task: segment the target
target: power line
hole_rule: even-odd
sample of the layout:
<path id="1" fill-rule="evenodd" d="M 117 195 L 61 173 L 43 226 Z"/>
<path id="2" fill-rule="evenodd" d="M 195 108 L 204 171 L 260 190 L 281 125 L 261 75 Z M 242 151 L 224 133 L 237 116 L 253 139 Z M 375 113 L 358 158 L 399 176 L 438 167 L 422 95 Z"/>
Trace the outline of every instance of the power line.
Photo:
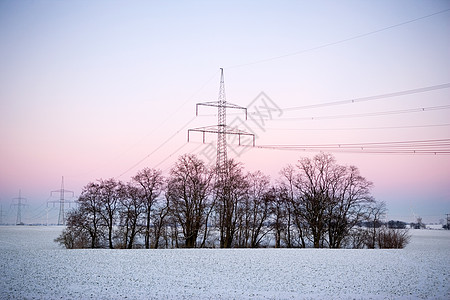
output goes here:
<path id="1" fill-rule="evenodd" d="M 318 144 L 320 145 L 314 144 L 308 146 L 314 147 L 318 146 L 323 147 L 328 147 L 326 146 L 334 147 L 336 144 L 340 147 L 347 147 L 351 148 L 358 147 L 356 148 L 363 147 L 367 147 L 376 148 L 389 146 L 396 147 L 403 147 L 413 145 L 419 145 L 427 147 L 437 145 L 441 145 L 450 146 L 450 139 L 437 139 L 435 140 L 426 140 L 404 141 L 382 142 L 356 143 L 331 144 Z M 286 148 L 293 147 L 303 147 L 306 145 L 265 145 L 269 146 L 286 147 Z"/>
<path id="2" fill-rule="evenodd" d="M 282 55 L 259 60 L 248 63 L 240 64 L 231 66 L 225 69 L 237 68 L 241 67 L 263 63 L 275 60 L 293 56 L 309 52 L 336 45 L 354 40 L 376 34 L 385 31 L 411 23 L 428 18 L 450 11 L 450 9 L 446 9 L 441 11 L 403 22 L 375 30 L 337 41 L 324 44 L 314 47 Z"/>
<path id="3" fill-rule="evenodd" d="M 215 71 L 205 82 L 180 105 L 168 116 L 161 122 L 148 134 L 144 135 L 143 139 L 149 136 L 155 132 L 160 128 L 186 105 L 190 101 L 198 94 L 218 75 Z M 137 162 L 129 168 L 115 178 L 119 178 L 127 173 L 139 165 L 149 157 L 152 155 L 167 143 L 177 134 L 196 118 L 194 118 L 191 120 L 173 135 L 166 140 L 159 146 L 150 153 Z M 136 142 L 127 149 L 122 152 L 115 157 L 118 158 L 123 155 L 138 144 L 140 142 Z M 91 174 L 92 171 L 86 172 Z"/>
<path id="4" fill-rule="evenodd" d="M 273 121 L 282 121 L 305 120 L 316 120 L 335 119 L 350 118 L 371 117 L 389 115 L 404 114 L 431 111 L 450 109 L 450 105 L 444 105 L 440 106 L 422 107 L 409 109 L 399 110 L 383 111 L 367 113 L 355 114 L 337 115 L 304 117 L 297 117 L 285 118 L 273 119 Z"/>
<path id="5" fill-rule="evenodd" d="M 115 178 L 119 178 L 133 169 L 139 165 L 148 158 L 160 149 L 165 145 L 171 140 L 192 122 L 195 120 L 195 117 L 194 117 L 190 120 L 161 144 L 157 147 L 150 153 L 141 159 L 123 172 L 118 176 Z"/>
<path id="6" fill-rule="evenodd" d="M 424 128 L 443 127 L 450 126 L 450 122 L 445 124 L 436 124 L 420 125 L 398 126 L 392 126 L 370 127 L 356 127 L 334 128 L 274 128 L 268 127 L 264 128 L 267 130 L 271 130 L 294 131 L 338 131 L 361 130 L 374 130 L 397 129 L 403 129 L 420 128 Z"/>
<path id="7" fill-rule="evenodd" d="M 188 144 L 186 143 L 183 144 L 183 145 L 176 150 L 170 154 L 157 164 L 154 167 L 156 168 L 162 164 L 178 152 Z M 199 143 L 199 144 L 197 147 L 190 151 L 192 153 L 196 153 L 199 148 L 204 145 L 203 143 Z M 164 173 L 168 171 L 171 167 L 170 166 L 165 168 L 161 171 Z"/>
<path id="8" fill-rule="evenodd" d="M 167 160 L 172 157 L 172 156 L 178 152 L 187 145 L 187 143 L 183 143 L 182 145 L 173 152 L 170 154 L 165 158 L 153 167 L 155 167 L 156 168 L 162 164 Z"/>
<path id="9" fill-rule="evenodd" d="M 414 154 L 437 155 L 439 154 L 444 155 L 450 154 L 450 139 L 438 139 L 436 140 L 425 140 L 407 141 L 385 142 L 363 143 L 352 143 L 330 144 L 294 145 L 261 145 L 255 146 L 255 148 L 276 150 L 299 151 L 322 151 L 333 152 L 356 153 L 385 154 Z"/>
<path id="10" fill-rule="evenodd" d="M 51 196 L 49 196 L 45 202 L 41 202 L 41 204 L 37 207 L 31 212 L 30 211 L 31 216 L 28 218 L 33 219 L 37 219 L 41 217 L 42 217 L 43 211 L 44 213 L 47 206 L 48 208 L 48 201 L 50 200 Z"/>
<path id="11" fill-rule="evenodd" d="M 428 92 L 436 90 L 445 89 L 450 88 L 450 82 L 442 84 L 424 87 L 394 92 L 376 95 L 362 97 L 343 100 L 327 102 L 318 104 L 313 104 L 301 106 L 291 107 L 286 107 L 281 109 L 283 112 L 300 110 L 311 109 L 325 107 L 343 105 L 371 101 L 389 98 Z M 217 114 L 204 114 L 199 117 L 217 116 Z M 257 112 L 250 112 L 249 115 L 255 115 Z M 233 113 L 228 115 L 234 115 Z"/>
<path id="12" fill-rule="evenodd" d="M 288 111 L 308 109 L 324 107 L 340 105 L 356 103 L 383 99 L 408 95 L 420 93 L 427 92 L 435 90 L 450 88 L 450 83 L 443 84 L 425 87 L 394 92 L 383 94 L 363 97 L 357 98 L 338 101 L 328 102 L 319 104 L 315 104 L 302 106 L 283 108 L 282 111 Z"/>
<path id="13" fill-rule="evenodd" d="M 193 93 L 180 105 L 168 116 L 161 122 L 151 131 L 144 138 L 148 137 L 154 133 L 163 126 L 166 122 L 172 118 L 190 101 L 208 85 L 212 80 L 214 78 L 218 75 L 215 71 L 201 86 L 199 89 L 198 89 Z M 136 143 L 128 149 L 123 152 L 119 156 L 123 155 L 125 153 L 138 144 L 139 143 Z M 123 174 L 119 176 L 119 177 L 123 175 Z"/>
<path id="14" fill-rule="evenodd" d="M 13 210 L 13 206 L 15 205 L 11 204 L 9 207 L 9 208 L 5 216 L 7 219 L 8 220 L 9 220 Z M 11 221 L 7 221 L 5 222 L 9 222 Z"/>
<path id="15" fill-rule="evenodd" d="M 284 108 L 283 111 L 290 111 L 315 108 L 322 107 L 340 105 L 376 100 L 413 94 L 448 88 L 450 87 L 450 83 L 443 84 L 419 88 L 395 92 L 371 96 L 357 98 L 345 100 L 330 102 L 319 104 Z M 450 108 L 450 104 L 446 106 L 440 106 L 410 109 L 405 110 L 389 111 L 359 114 L 347 115 L 324 116 L 320 117 L 281 118 L 276 120 L 311 120 L 328 119 L 349 118 L 373 116 L 378 116 L 396 114 L 400 114 L 420 112 L 424 111 L 446 109 Z M 149 157 L 164 146 L 182 130 L 192 122 L 196 118 L 194 118 L 189 121 L 180 129 L 171 136 L 151 152 L 129 168 L 116 177 L 119 178 L 139 165 Z M 206 105 L 212 105 L 212 103 L 206 103 Z M 182 106 L 190 100 L 188 99 Z M 211 77 L 208 82 L 213 78 Z"/>

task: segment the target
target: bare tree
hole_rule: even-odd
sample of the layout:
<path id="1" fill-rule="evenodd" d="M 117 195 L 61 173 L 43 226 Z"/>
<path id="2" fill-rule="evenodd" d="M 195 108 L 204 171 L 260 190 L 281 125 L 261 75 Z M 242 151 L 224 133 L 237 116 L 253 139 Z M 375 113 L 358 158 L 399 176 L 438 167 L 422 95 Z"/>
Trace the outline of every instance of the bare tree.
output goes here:
<path id="1" fill-rule="evenodd" d="M 200 230 L 206 225 L 205 221 L 207 218 L 208 206 L 212 204 L 207 201 L 211 191 L 211 184 L 213 173 L 205 166 L 204 162 L 199 159 L 194 155 L 183 155 L 178 160 L 170 172 L 170 176 L 168 180 L 167 189 L 166 193 L 169 200 L 170 208 L 172 214 L 175 218 L 182 228 L 185 241 L 185 247 L 190 248 L 196 247 L 197 240 Z"/>
<path id="2" fill-rule="evenodd" d="M 103 180 L 87 184 L 78 200 L 79 206 L 69 215 L 68 226 L 57 241 L 69 248 L 88 247 L 116 247 L 131 248 L 136 246 L 137 237 L 142 234 L 146 248 L 171 247 L 198 247 L 215 246 L 218 240 L 221 248 L 240 247 L 261 247 L 265 241 L 274 237 L 276 247 L 305 247 L 309 246 L 337 248 L 344 247 L 389 247 L 393 242 L 395 247 L 408 240 L 406 236 L 396 232 L 378 230 L 377 226 L 385 212 L 385 204 L 375 202 L 369 192 L 373 184 L 362 177 L 356 167 L 338 165 L 332 155 L 321 153 L 311 158 L 302 158 L 295 167 L 289 165 L 280 172 L 281 178 L 275 187 L 270 184 L 269 177 L 258 171 L 244 175 L 244 170 L 241 164 L 233 160 L 228 161 L 225 176 L 213 177 L 218 173 L 194 155 L 184 155 L 179 158 L 171 170 L 168 178 L 164 180 L 161 171 L 147 168 L 137 173 L 127 185 L 113 179 Z M 368 231 L 359 227 L 364 221 L 373 225 Z"/>
<path id="3" fill-rule="evenodd" d="M 111 178 L 106 180 L 99 180 L 99 194 L 101 202 L 101 208 L 100 213 L 103 219 L 105 225 L 107 229 L 108 245 L 110 249 L 114 248 L 113 241 L 114 236 L 113 234 L 115 226 L 118 220 L 118 216 L 120 205 L 119 196 L 120 198 L 119 183 L 115 179 Z"/>
<path id="4" fill-rule="evenodd" d="M 226 178 L 217 178 L 215 185 L 215 208 L 218 215 L 218 224 L 220 235 L 220 248 L 231 248 L 233 244 L 237 223 L 237 212 L 239 203 L 246 197 L 248 184 L 244 175 L 242 165 L 233 160 L 229 160 L 227 164 Z"/>
<path id="5" fill-rule="evenodd" d="M 258 247 L 263 237 L 270 232 L 270 228 L 266 224 L 269 220 L 272 202 L 274 201 L 275 196 L 273 192 L 270 188 L 270 181 L 269 177 L 264 175 L 261 171 L 255 171 L 257 172 L 247 174 L 247 179 L 249 184 L 248 197 L 248 205 L 246 213 L 249 221 L 247 224 L 250 234 L 250 247 L 254 248 Z"/>
<path id="6" fill-rule="evenodd" d="M 327 219 L 328 223 L 328 243 L 330 248 L 340 248 L 343 241 L 349 234 L 351 229 L 360 222 L 367 216 L 371 204 L 375 202 L 369 191 L 373 184 L 361 176 L 358 169 L 354 166 L 345 167 L 343 166 L 335 166 L 333 169 L 332 190 L 328 193 L 331 198 Z"/>
<path id="7" fill-rule="evenodd" d="M 167 222 L 167 217 L 169 213 L 169 202 L 164 200 L 167 200 L 165 199 L 161 200 L 163 201 L 157 201 L 155 205 L 153 205 L 154 207 L 152 217 L 152 221 L 154 228 L 154 239 L 153 248 L 157 249 L 159 246 L 160 240 L 163 234 L 164 229 L 166 228 Z M 146 229 L 146 233 L 147 231 L 149 229 Z M 166 247 L 167 249 L 167 244 Z"/>
<path id="8" fill-rule="evenodd" d="M 275 236 L 275 248 L 281 248 L 282 235 L 285 233 L 287 226 L 288 215 L 285 191 L 279 188 L 274 191 L 275 196 L 271 208 L 271 226 L 274 232 Z"/>
<path id="9" fill-rule="evenodd" d="M 403 248 L 410 242 L 411 236 L 409 233 L 408 229 L 398 229 L 382 227 L 377 232 L 377 241 L 379 249 L 399 249 Z"/>
<path id="10" fill-rule="evenodd" d="M 120 204 L 121 205 L 119 214 L 120 216 L 120 225 L 122 240 L 122 247 L 132 249 L 136 238 L 140 231 L 139 222 L 141 216 L 145 211 L 145 204 L 142 200 L 139 189 L 134 186 L 129 184 L 125 185 L 121 183 L 118 191 Z"/>
<path id="11" fill-rule="evenodd" d="M 68 215 L 66 233 L 72 235 L 71 239 L 74 241 L 73 246 L 77 248 L 75 241 L 78 239 L 84 239 L 87 233 L 90 248 L 97 248 L 102 246 L 101 239 L 103 236 L 103 220 L 101 216 L 102 202 L 100 194 L 100 184 L 91 182 L 84 187 L 80 196 L 77 201 L 78 206 L 79 207 Z M 89 247 L 83 243 L 82 243 L 79 248 Z"/>
<path id="12" fill-rule="evenodd" d="M 331 189 L 332 179 L 332 169 L 334 165 L 334 158 L 330 155 L 321 154 L 316 156 L 312 159 L 306 158 L 300 159 L 297 168 L 298 172 L 294 184 L 298 193 L 298 198 L 300 206 L 296 213 L 300 213 L 307 223 L 312 235 L 313 244 L 314 248 L 323 247 L 323 238 L 327 228 L 327 222 L 326 217 L 328 208 L 331 200 L 328 193 Z"/>
<path id="13" fill-rule="evenodd" d="M 297 166 L 297 172 L 294 183 L 296 190 L 299 207 L 296 212 L 306 221 L 312 236 L 312 241 L 315 248 L 323 247 L 326 241 L 329 247 L 336 248 L 340 247 L 343 240 L 349 233 L 351 228 L 359 222 L 367 211 L 368 205 L 374 201 L 370 194 L 370 189 L 373 184 L 360 175 L 358 170 L 355 166 L 346 167 L 338 165 L 332 155 L 321 153 L 311 159 L 307 158 L 301 159 Z M 327 240 L 325 234 L 328 233 Z"/>
<path id="14" fill-rule="evenodd" d="M 387 211 L 385 202 L 374 202 L 369 208 L 367 217 L 368 225 L 370 226 L 368 236 L 366 243 L 367 247 L 371 249 L 374 249 L 376 245 L 377 234 L 377 230 L 382 226 L 381 220 L 385 217 Z"/>
<path id="15" fill-rule="evenodd" d="M 131 184 L 136 188 L 140 198 L 145 208 L 145 223 L 144 238 L 145 248 L 148 249 L 150 248 L 150 236 L 153 207 L 161 193 L 163 189 L 164 185 L 164 179 L 160 170 L 145 168 L 137 173 L 132 179 Z M 159 216 L 165 216 L 164 212 L 163 214 L 159 214 Z"/>
<path id="16" fill-rule="evenodd" d="M 249 213 L 251 206 L 251 204 L 248 196 L 248 192 L 246 192 L 246 196 L 237 203 L 236 214 L 236 235 L 235 233 L 236 246 L 242 248 L 248 248 L 250 244 L 250 236 L 251 236 L 250 232 L 251 214 Z"/>
<path id="17" fill-rule="evenodd" d="M 281 179 L 279 190 L 279 196 L 286 209 L 286 220 L 285 239 L 287 247 L 290 248 L 294 246 L 294 236 L 297 234 L 300 241 L 300 246 L 304 248 L 306 245 L 305 239 L 307 234 L 307 226 L 303 216 L 304 216 L 299 194 L 296 190 L 294 183 L 296 179 L 296 175 L 294 167 L 289 165 L 280 171 Z"/>
<path id="18" fill-rule="evenodd" d="M 88 248 L 92 243 L 90 242 L 89 227 L 85 214 L 79 209 L 74 209 L 68 212 L 66 223 L 66 227 L 63 231 L 61 235 L 54 240 L 69 249 L 73 249 Z"/>

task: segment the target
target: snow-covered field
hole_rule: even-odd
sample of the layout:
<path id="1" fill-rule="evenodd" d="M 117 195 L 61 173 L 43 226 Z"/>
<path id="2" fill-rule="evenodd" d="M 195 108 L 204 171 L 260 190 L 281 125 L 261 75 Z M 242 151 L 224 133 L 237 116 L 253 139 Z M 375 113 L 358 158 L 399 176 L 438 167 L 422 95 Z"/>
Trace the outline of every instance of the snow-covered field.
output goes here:
<path id="1" fill-rule="evenodd" d="M 414 230 L 411 243 L 404 250 L 261 249 L 234 249 L 230 250 L 212 249 L 133 250 L 65 250 L 52 241 L 62 231 L 61 227 L 0 226 L 0 299 L 227 299 L 450 299 L 450 231 L 436 230 Z"/>

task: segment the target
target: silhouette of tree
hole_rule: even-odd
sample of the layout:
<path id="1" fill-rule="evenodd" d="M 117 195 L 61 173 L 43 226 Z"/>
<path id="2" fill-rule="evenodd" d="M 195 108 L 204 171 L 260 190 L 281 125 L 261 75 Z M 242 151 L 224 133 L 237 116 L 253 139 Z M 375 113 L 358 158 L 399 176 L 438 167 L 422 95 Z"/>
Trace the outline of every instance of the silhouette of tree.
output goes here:
<path id="1" fill-rule="evenodd" d="M 154 206 L 157 200 L 164 188 L 164 178 L 160 170 L 145 168 L 137 173 L 132 179 L 130 183 L 136 190 L 137 194 L 145 208 L 144 238 L 145 248 L 150 249 L 150 235 L 152 219 L 154 210 Z M 155 218 L 161 227 L 164 220 L 159 218 L 167 216 L 165 212 L 160 210 L 158 213 L 159 219 Z M 161 228 L 158 228 L 158 233 L 154 236 L 159 239 L 159 236 Z M 159 244 L 156 240 L 155 244 Z"/>
<path id="2" fill-rule="evenodd" d="M 183 155 L 178 160 L 173 168 L 171 169 L 166 191 L 169 202 L 171 212 L 182 229 L 185 242 L 185 247 L 190 248 L 196 247 L 197 243 L 197 239 L 200 231 L 205 225 L 205 221 L 207 218 L 208 208 L 211 204 L 208 200 L 211 190 L 212 177 L 214 173 L 206 167 L 205 163 L 199 159 L 194 155 Z"/>

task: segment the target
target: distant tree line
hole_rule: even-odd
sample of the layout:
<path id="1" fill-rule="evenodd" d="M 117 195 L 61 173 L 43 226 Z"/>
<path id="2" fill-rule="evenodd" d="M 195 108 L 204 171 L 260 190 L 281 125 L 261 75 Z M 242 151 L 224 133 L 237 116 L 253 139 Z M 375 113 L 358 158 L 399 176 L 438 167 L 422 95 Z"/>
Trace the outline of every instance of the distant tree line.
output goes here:
<path id="1" fill-rule="evenodd" d="M 226 172 L 219 177 L 217 170 L 208 166 L 195 155 L 183 155 L 177 161 L 166 178 L 161 171 L 147 168 L 140 171 L 126 183 L 114 179 L 100 180 L 86 184 L 77 202 L 77 208 L 68 212 L 66 228 L 56 241 L 68 248 L 199 248 L 207 247 L 234 248 L 280 247 L 349 248 L 402 248 L 410 240 L 407 231 L 380 226 L 386 211 L 384 203 L 375 201 L 369 192 L 373 184 L 361 176 L 357 167 L 338 165 L 333 155 L 321 153 L 311 158 L 301 158 L 295 166 L 286 166 L 280 173 L 280 178 L 274 183 L 260 171 L 246 173 L 242 165 L 234 160 L 228 161 Z"/>

